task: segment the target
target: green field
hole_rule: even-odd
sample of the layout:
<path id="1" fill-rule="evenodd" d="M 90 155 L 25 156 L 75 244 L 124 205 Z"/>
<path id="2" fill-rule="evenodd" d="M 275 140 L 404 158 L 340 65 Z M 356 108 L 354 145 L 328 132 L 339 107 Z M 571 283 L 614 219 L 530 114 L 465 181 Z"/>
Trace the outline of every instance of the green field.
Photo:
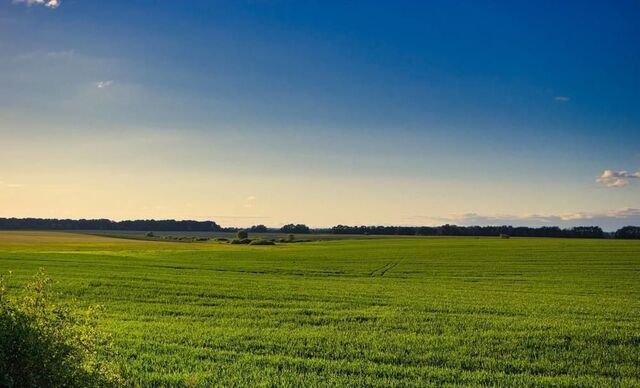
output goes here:
<path id="1" fill-rule="evenodd" d="M 640 386 L 640 241 L 558 239 L 416 238 L 324 241 L 270 246 L 236 246 L 212 242 L 198 243 L 152 242 L 65 233 L 25 232 L 0 232 L 0 272 L 13 271 L 13 288 L 27 282 L 42 266 L 56 281 L 62 297 L 82 307 L 99 303 L 107 308 L 101 326 L 113 336 L 125 376 L 132 384 L 147 386 L 167 385 L 422 386 L 450 384 L 520 386 Z"/>

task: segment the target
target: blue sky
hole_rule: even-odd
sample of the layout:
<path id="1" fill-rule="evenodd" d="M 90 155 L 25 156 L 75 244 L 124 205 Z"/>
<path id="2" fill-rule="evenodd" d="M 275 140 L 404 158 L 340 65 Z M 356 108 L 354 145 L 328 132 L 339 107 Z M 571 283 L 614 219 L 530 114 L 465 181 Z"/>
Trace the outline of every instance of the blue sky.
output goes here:
<path id="1" fill-rule="evenodd" d="M 131 218 L 214 218 L 226 225 L 301 223 L 323 226 L 339 223 L 393 224 L 476 223 L 553 224 L 569 225 L 598 223 L 609 228 L 640 221 L 640 45 L 640 3 L 633 1 L 607 2 L 453 2 L 133 1 L 28 0 L 0 2 L 0 211 L 1 215 Z"/>

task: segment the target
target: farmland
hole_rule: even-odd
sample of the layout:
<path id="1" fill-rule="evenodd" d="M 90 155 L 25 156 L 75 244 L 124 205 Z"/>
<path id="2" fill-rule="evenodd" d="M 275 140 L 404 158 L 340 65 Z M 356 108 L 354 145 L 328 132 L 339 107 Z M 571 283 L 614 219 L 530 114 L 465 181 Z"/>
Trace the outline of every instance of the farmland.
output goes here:
<path id="1" fill-rule="evenodd" d="M 453 384 L 480 385 L 569 385 L 573 386 L 640 385 L 640 241 L 562 239 L 424 238 L 347 239 L 267 246 L 239 246 L 209 242 L 187 243 L 122 239 L 72 233 L 40 232 L 0 232 L 0 272 L 11 270 L 14 292 L 42 267 L 54 279 L 61 298 L 81 308 L 99 303 L 106 308 L 100 324 L 113 337 L 119 363 L 127 380 L 136 385 L 283 385 L 420 386 Z"/>

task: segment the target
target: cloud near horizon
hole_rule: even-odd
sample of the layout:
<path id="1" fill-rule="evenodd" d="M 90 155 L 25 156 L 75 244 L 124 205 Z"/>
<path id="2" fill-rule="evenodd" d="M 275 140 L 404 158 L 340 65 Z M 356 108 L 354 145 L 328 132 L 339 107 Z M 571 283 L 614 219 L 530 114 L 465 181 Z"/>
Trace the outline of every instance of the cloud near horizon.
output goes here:
<path id="1" fill-rule="evenodd" d="M 585 226 L 599 226 L 606 230 L 614 230 L 626 225 L 640 225 L 640 209 L 634 208 L 626 208 L 614 210 L 595 212 L 569 212 L 557 214 L 500 215 L 483 215 L 475 213 L 455 214 L 448 217 L 439 217 L 417 216 L 407 218 L 413 223 L 420 222 L 420 220 L 429 221 L 441 224 L 446 223 L 466 226 L 479 225 L 497 225 L 530 226 L 536 227 L 543 226 L 558 226 L 562 227 Z"/>
<path id="2" fill-rule="evenodd" d="M 20 188 L 24 186 L 23 184 L 6 182 L 2 181 L 0 181 L 0 187 L 15 188 Z"/>
<path id="3" fill-rule="evenodd" d="M 597 177 L 596 181 L 610 188 L 617 188 L 626 186 L 630 183 L 630 179 L 640 179 L 640 171 L 631 173 L 627 171 L 622 171 L 604 170 L 602 174 L 598 177 Z"/>
<path id="4" fill-rule="evenodd" d="M 14 5 L 15 4 L 26 4 L 27 6 L 40 5 L 44 6 L 51 9 L 54 9 L 60 6 L 61 2 L 61 0 L 13 0 Z"/>

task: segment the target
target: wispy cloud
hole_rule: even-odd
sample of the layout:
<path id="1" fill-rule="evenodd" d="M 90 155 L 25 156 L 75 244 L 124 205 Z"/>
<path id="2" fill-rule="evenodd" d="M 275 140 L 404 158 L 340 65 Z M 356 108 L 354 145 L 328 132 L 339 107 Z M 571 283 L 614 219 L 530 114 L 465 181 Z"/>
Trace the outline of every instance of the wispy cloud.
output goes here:
<path id="1" fill-rule="evenodd" d="M 68 50 L 55 50 L 49 51 L 39 50 L 20 53 L 12 57 L 5 58 L 5 62 L 23 65 L 34 64 L 40 64 L 45 67 L 57 62 L 60 61 L 70 60 L 79 55 L 73 48 Z"/>
<path id="2" fill-rule="evenodd" d="M 607 187 L 612 188 L 617 188 L 626 186 L 630 183 L 630 179 L 640 179 L 640 171 L 636 172 L 620 171 L 608 170 L 604 170 L 602 174 L 596 178 L 596 181 L 602 184 Z"/>
<path id="3" fill-rule="evenodd" d="M 13 188 L 19 188 L 24 186 L 23 184 L 13 183 L 6 182 L 2 181 L 0 181 L 0 187 Z"/>
<path id="4" fill-rule="evenodd" d="M 46 58 L 57 59 L 64 59 L 72 57 L 75 55 L 75 50 L 62 50 L 58 51 L 50 51 L 45 53 Z"/>
<path id="5" fill-rule="evenodd" d="M 61 0 L 13 0 L 14 5 L 15 4 L 26 4 L 27 6 L 40 5 L 44 6 L 51 9 L 54 9 L 60 6 L 61 2 Z"/>
<path id="6" fill-rule="evenodd" d="M 102 89 L 110 87 L 115 82 L 112 80 L 106 80 L 104 81 L 100 81 L 96 82 L 96 87 L 100 89 Z"/>
<path id="7" fill-rule="evenodd" d="M 570 97 L 564 96 L 555 96 L 554 99 L 557 102 L 566 102 L 570 101 Z"/>
<path id="8" fill-rule="evenodd" d="M 255 204 L 256 199 L 258 199 L 255 196 L 251 195 L 246 198 L 246 201 L 244 205 L 245 208 L 253 208 Z"/>

